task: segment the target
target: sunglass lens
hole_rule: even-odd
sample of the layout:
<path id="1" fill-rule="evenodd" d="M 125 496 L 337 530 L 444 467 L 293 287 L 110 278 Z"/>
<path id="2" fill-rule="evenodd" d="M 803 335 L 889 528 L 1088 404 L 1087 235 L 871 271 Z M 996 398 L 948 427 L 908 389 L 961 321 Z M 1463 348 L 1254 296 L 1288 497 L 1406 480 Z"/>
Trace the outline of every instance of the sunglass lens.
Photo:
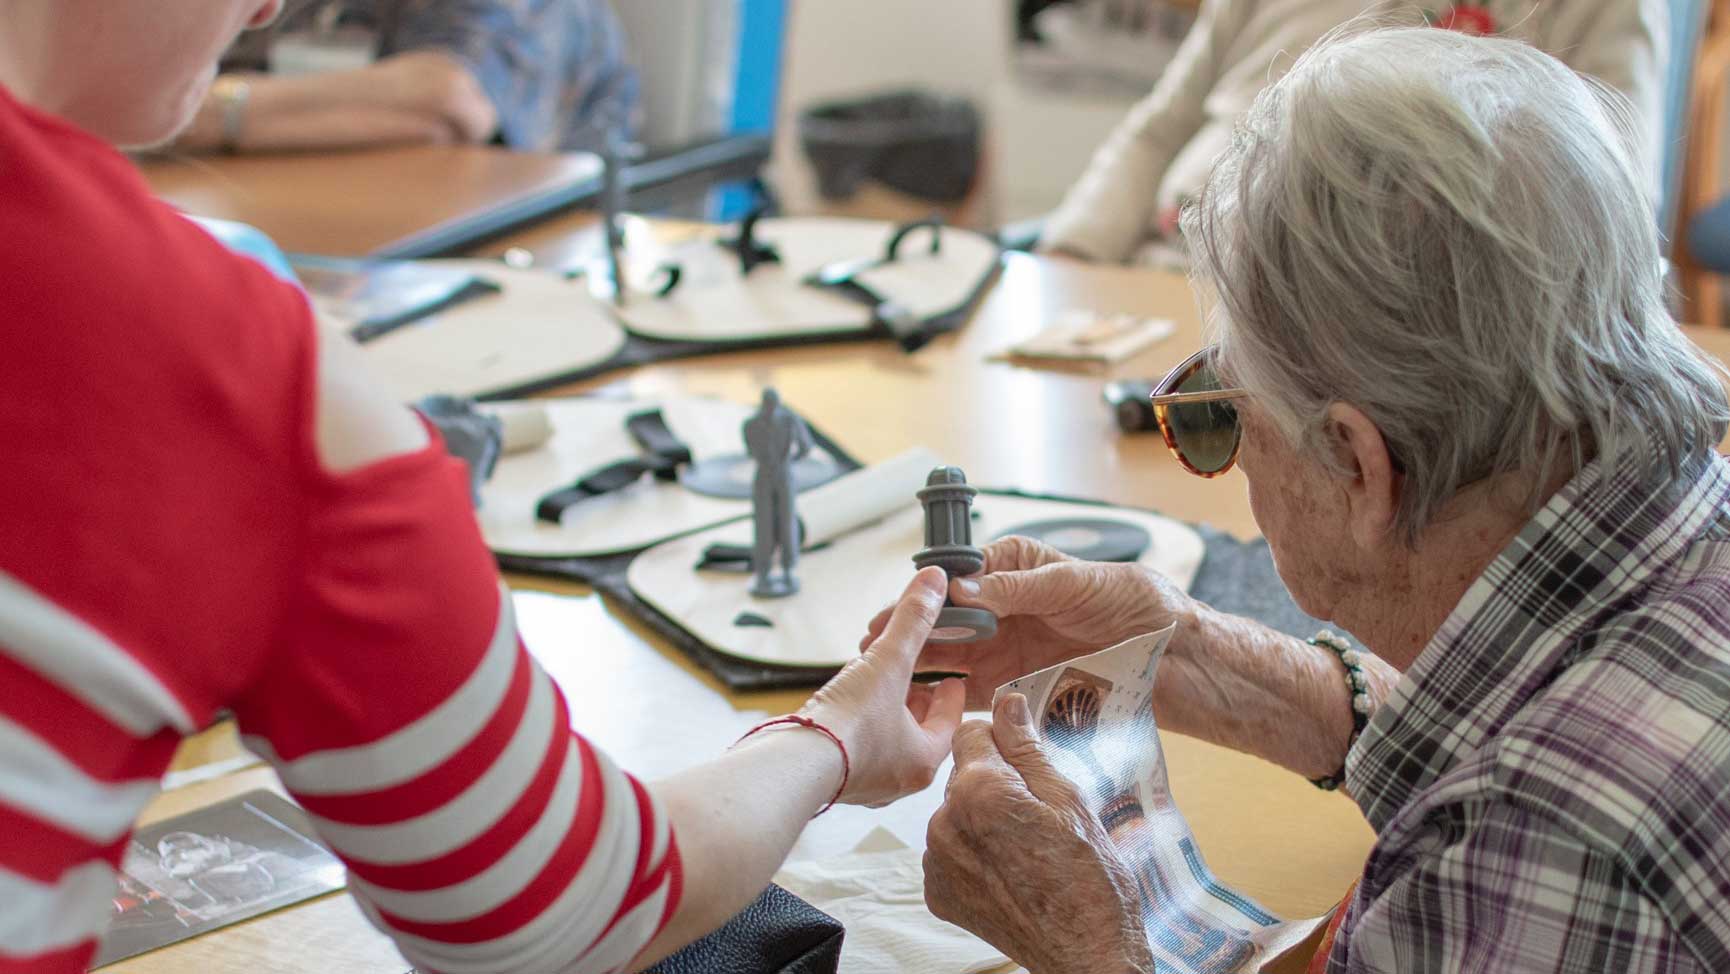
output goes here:
<path id="1" fill-rule="evenodd" d="M 1236 406 L 1230 399 L 1215 402 L 1176 404 L 1167 407 L 1166 420 L 1176 447 L 1195 470 L 1203 474 L 1217 473 L 1230 466 L 1238 451 L 1240 431 Z M 1186 393 L 1218 390 L 1221 386 L 1211 362 L 1199 363 L 1172 391 Z"/>

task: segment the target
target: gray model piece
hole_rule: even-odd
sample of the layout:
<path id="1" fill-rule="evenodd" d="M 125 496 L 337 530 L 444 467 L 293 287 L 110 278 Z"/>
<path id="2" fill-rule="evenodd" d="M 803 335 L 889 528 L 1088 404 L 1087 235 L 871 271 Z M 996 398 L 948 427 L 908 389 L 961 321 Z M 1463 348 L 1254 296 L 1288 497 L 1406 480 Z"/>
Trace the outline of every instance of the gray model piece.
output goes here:
<path id="1" fill-rule="evenodd" d="M 916 492 L 925 512 L 924 549 L 913 556 L 914 564 L 922 569 L 932 565 L 940 566 L 951 578 L 976 574 L 984 569 L 984 553 L 971 544 L 971 505 L 978 490 L 967 484 L 964 472 L 957 466 L 936 467 L 928 477 L 926 486 Z M 937 643 L 961 643 L 988 639 L 997 632 L 997 617 L 988 610 L 956 606 L 947 600 L 927 641 Z"/>
<path id="2" fill-rule="evenodd" d="M 499 417 L 478 411 L 472 399 L 444 394 L 435 394 L 424 397 L 414 404 L 416 410 L 438 429 L 447 452 L 466 463 L 470 474 L 471 499 L 475 507 L 479 508 L 481 487 L 490 479 L 503 449 L 504 439 L 504 423 Z"/>
<path id="3" fill-rule="evenodd" d="M 797 592 L 799 586 L 793 573 L 798 561 L 800 543 L 792 468 L 793 461 L 805 457 L 814 447 L 811 434 L 801 419 L 781 403 L 778 393 L 772 388 L 764 388 L 760 410 L 743 424 L 742 433 L 746 448 L 756 465 L 752 485 L 754 541 L 751 562 L 754 577 L 748 591 L 759 598 L 785 597 Z M 778 555 L 781 568 L 779 576 L 771 572 Z"/>
<path id="4" fill-rule="evenodd" d="M 621 218 L 627 206 L 627 191 L 624 168 L 642 156 L 642 147 L 629 139 L 627 130 L 628 120 L 620 110 L 613 110 L 607 122 L 607 133 L 600 149 L 603 165 L 601 198 L 608 283 L 612 302 L 621 308 L 627 301 L 627 291 L 621 255 L 625 242 Z M 669 291 L 678 283 L 675 278 L 667 287 Z"/>

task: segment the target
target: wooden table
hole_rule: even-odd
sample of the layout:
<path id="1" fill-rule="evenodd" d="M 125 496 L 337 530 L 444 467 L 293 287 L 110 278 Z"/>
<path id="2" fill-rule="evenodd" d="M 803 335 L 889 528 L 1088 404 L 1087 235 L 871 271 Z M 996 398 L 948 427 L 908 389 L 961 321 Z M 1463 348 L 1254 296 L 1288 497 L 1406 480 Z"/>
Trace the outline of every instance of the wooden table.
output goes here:
<path id="1" fill-rule="evenodd" d="M 965 468 L 976 483 L 1082 495 L 1155 508 L 1193 522 L 1212 523 L 1245 538 L 1256 534 L 1240 474 L 1205 481 L 1182 472 L 1154 435 L 1119 436 L 1099 398 L 1100 375 L 1062 374 L 985 361 L 986 356 L 1074 307 L 1172 317 L 1176 333 L 1116 373 L 1152 375 L 1202 342 L 1199 310 L 1183 277 L 1142 270 L 1092 267 L 1011 254 L 1003 276 L 968 327 L 909 357 L 883 342 L 789 349 L 657 364 L 624 376 L 569 386 L 561 394 L 611 386 L 639 393 L 715 394 L 750 402 L 764 383 L 867 461 L 881 460 L 919 442 Z M 791 710 L 804 693 L 733 694 L 583 585 L 512 576 L 526 642 L 569 696 L 575 724 L 628 767 L 651 777 L 703 760 L 761 713 Z M 1285 917 L 1314 916 L 1330 908 L 1358 873 L 1373 836 L 1354 805 L 1256 759 L 1169 733 L 1164 739 L 1173 788 L 1205 856 L 1220 877 Z M 127 974 L 180 972 L 398 974 L 404 967 L 387 941 L 362 923 L 347 895 L 335 895 L 106 968 Z M 924 794 L 884 812 L 843 808 L 813 825 L 795 855 L 824 854 L 868 824 L 882 821 L 912 843 L 937 796 Z M 258 786 L 275 787 L 274 776 L 262 767 L 164 793 L 145 814 L 152 821 Z M 183 749 L 184 765 L 232 757 L 237 745 L 219 729 Z M 572 242 L 544 232 L 517 240 L 548 262 L 571 250 Z M 1690 333 L 1722 359 L 1730 359 L 1730 333 Z M 652 727 L 643 718 L 650 700 L 661 716 Z"/>
<path id="2" fill-rule="evenodd" d="M 335 153 L 228 156 L 172 156 L 147 160 L 140 166 L 155 192 L 193 215 L 242 221 L 261 229 L 288 252 L 344 256 L 420 257 L 447 254 L 593 197 L 599 186 L 600 162 L 591 153 L 535 154 L 484 146 L 424 146 Z"/>

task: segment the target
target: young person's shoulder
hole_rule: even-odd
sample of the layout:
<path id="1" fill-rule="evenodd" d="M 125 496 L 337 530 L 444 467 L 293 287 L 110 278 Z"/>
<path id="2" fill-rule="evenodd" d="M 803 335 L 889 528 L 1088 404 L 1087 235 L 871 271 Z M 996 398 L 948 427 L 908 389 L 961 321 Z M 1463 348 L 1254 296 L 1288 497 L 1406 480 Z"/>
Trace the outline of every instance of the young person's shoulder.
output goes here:
<path id="1" fill-rule="evenodd" d="M 291 393 L 281 383 L 302 384 L 314 359 L 313 322 L 304 295 L 251 259 L 235 254 L 196 224 L 154 196 L 140 173 L 122 153 L 66 122 L 25 105 L 0 88 L 0 267 L 0 330 L 22 369 L 35 373 L 48 394 L 74 395 L 95 386 L 124 384 L 136 395 L 159 389 L 195 390 L 220 387 L 228 405 L 273 399 L 272 392 Z"/>

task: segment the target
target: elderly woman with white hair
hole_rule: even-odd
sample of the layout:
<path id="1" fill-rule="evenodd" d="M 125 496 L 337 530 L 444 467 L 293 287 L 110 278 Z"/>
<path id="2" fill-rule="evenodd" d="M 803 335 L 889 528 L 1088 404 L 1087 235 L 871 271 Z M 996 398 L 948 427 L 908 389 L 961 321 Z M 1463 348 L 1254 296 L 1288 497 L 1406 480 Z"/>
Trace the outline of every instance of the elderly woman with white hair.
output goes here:
<path id="1" fill-rule="evenodd" d="M 1730 417 L 1719 376 L 1693 352 L 1667 314 L 1638 158 L 1623 138 L 1621 101 L 1522 43 L 1423 29 L 1370 32 L 1322 44 L 1258 100 L 1186 222 L 1203 278 L 1214 292 L 1218 343 L 1176 370 L 1156 395 L 1168 444 L 1189 469 L 1208 477 L 1240 463 L 1256 517 L 1298 605 L 1356 635 L 1363 650 L 1328 635 L 1304 643 L 1202 605 L 1139 566 L 1080 563 L 1023 540 L 992 546 L 985 576 L 953 582 L 952 598 L 1004 618 L 994 642 L 926 648 L 924 666 L 968 671 L 976 705 L 1001 681 L 1174 621 L 1178 627 L 1155 688 L 1161 726 L 1250 752 L 1351 795 L 1379 836 L 1317 971 L 1730 971 L 1730 496 L 1730 464 L 1713 453 Z M 947 802 L 930 824 L 926 898 L 936 914 L 975 931 L 1036 973 L 1152 971 L 1139 894 L 1074 788 L 1051 771 L 1020 696 L 1009 695 L 987 723 L 963 725 Z"/>

